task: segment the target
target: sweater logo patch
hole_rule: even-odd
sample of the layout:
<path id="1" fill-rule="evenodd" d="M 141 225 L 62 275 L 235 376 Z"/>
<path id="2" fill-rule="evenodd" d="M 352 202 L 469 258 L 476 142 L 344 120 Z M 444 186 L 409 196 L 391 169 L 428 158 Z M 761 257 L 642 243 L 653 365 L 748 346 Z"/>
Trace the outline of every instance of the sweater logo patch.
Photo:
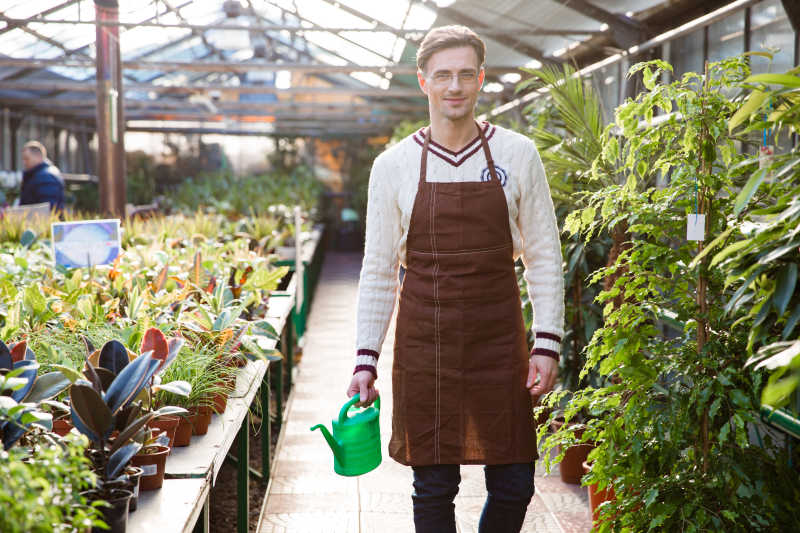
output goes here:
<path id="1" fill-rule="evenodd" d="M 507 180 L 507 174 L 506 170 L 499 166 L 495 164 L 495 171 L 498 179 L 500 180 L 501 186 L 505 187 Z M 484 168 L 481 174 L 481 182 L 487 182 L 492 180 L 490 169 L 488 167 Z"/>

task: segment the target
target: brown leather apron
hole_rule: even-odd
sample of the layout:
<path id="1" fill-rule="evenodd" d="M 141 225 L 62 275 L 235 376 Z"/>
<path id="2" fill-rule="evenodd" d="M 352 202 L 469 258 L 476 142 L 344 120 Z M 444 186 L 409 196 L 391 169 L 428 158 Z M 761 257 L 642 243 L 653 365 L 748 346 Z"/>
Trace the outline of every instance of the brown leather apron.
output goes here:
<path id="1" fill-rule="evenodd" d="M 426 134 L 422 154 L 420 176 L 407 239 L 407 268 L 400 292 L 393 365 L 393 424 L 389 455 L 402 464 L 416 466 L 438 464 L 500 464 L 532 462 L 537 456 L 531 396 L 525 386 L 529 358 L 513 256 L 513 247 L 506 201 L 483 130 L 478 127 L 491 178 L 488 182 L 427 182 L 426 177 L 430 129 Z"/>

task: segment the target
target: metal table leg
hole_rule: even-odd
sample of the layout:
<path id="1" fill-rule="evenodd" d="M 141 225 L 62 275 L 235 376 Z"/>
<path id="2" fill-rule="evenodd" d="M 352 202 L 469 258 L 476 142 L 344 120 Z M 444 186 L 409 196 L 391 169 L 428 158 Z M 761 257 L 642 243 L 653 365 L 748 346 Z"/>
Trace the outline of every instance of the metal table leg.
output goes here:
<path id="1" fill-rule="evenodd" d="M 248 533 L 249 527 L 249 433 L 250 413 L 248 412 L 243 421 L 240 429 L 238 433 L 238 447 L 237 451 L 238 455 L 237 470 L 237 533 Z"/>
<path id="2" fill-rule="evenodd" d="M 262 454 L 261 482 L 266 485 L 270 477 L 270 465 L 271 433 L 270 406 L 270 385 L 271 363 L 268 367 L 261 385 L 260 394 L 261 394 L 262 426 L 261 450 Z"/>

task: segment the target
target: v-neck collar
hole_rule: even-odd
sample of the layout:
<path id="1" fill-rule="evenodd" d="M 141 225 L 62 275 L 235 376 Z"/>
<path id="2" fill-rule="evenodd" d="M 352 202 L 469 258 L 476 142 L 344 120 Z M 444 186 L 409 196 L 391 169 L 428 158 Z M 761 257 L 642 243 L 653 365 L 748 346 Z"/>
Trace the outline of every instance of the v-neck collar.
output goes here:
<path id="1" fill-rule="evenodd" d="M 479 133 L 474 139 L 458 151 L 453 151 L 448 149 L 432 140 L 429 141 L 429 151 L 451 165 L 457 167 L 464 163 L 470 157 L 479 151 L 481 146 Z M 486 137 L 487 142 L 494 134 L 496 127 L 484 121 L 481 126 Z M 425 128 L 421 128 L 413 136 L 414 140 L 421 148 L 424 144 Z"/>

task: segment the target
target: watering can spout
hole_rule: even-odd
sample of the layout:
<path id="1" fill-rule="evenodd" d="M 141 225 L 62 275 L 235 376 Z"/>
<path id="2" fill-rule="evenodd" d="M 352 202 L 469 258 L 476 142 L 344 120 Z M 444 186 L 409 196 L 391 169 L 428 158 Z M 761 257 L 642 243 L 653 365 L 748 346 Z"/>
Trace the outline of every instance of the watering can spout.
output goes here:
<path id="1" fill-rule="evenodd" d="M 337 460 L 342 460 L 342 451 L 340 446 L 325 426 L 321 424 L 319 424 L 312 427 L 311 431 L 318 429 L 320 429 L 334 454 Z"/>

